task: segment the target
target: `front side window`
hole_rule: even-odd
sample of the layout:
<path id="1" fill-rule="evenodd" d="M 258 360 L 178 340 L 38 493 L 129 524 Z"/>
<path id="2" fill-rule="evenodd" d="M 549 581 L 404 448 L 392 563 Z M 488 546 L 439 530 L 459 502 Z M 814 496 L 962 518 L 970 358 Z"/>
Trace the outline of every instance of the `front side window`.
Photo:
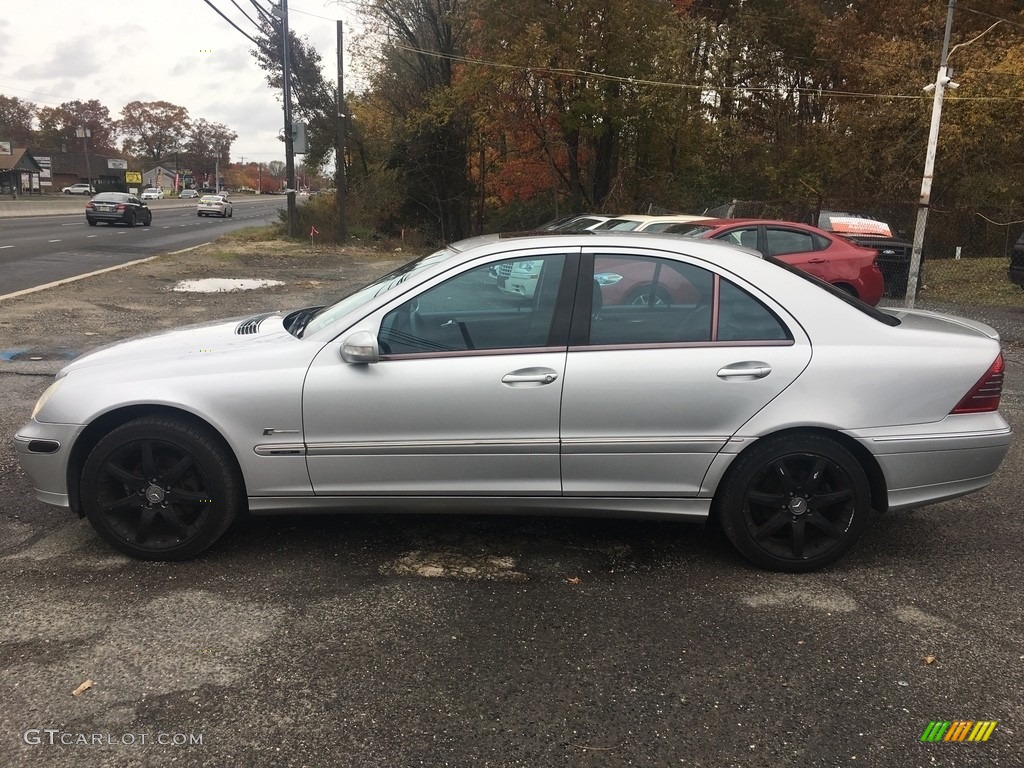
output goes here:
<path id="1" fill-rule="evenodd" d="M 448 352 L 541 347 L 564 345 L 565 341 L 551 338 L 558 293 L 565 262 L 565 255 L 549 255 L 542 257 L 481 265 L 461 273 L 423 292 L 387 313 L 381 323 L 378 339 L 382 355 L 427 354 Z"/>

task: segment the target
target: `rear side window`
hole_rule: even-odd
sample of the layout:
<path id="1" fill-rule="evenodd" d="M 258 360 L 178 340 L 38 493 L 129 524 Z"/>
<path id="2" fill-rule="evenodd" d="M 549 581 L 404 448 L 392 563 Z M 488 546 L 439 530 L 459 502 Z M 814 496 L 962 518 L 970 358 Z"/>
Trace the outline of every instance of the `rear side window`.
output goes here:
<path id="1" fill-rule="evenodd" d="M 812 252 L 820 249 L 812 233 L 795 230 L 766 227 L 767 255 L 774 256 L 788 254 Z"/>
<path id="2" fill-rule="evenodd" d="M 793 336 L 775 313 L 756 298 L 734 284 L 704 268 L 670 259 L 644 256 L 596 255 L 594 261 L 591 314 L 589 324 L 589 344 L 596 346 L 731 342 L 788 342 Z"/>
<path id="3" fill-rule="evenodd" d="M 720 286 L 718 328 L 717 341 L 785 341 L 792 340 L 791 334 L 776 314 L 753 296 L 727 280 L 721 279 Z"/>

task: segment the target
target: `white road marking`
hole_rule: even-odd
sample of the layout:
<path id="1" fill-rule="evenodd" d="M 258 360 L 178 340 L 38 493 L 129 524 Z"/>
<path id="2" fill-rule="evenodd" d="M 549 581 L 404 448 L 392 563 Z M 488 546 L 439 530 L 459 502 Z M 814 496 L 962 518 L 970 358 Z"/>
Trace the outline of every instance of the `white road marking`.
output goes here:
<path id="1" fill-rule="evenodd" d="M 62 241 L 59 239 L 52 239 L 54 240 L 49 240 L 48 243 L 58 243 Z"/>
<path id="2" fill-rule="evenodd" d="M 12 248 L 15 246 L 11 245 L 3 245 L 5 246 L 0 246 L 0 249 L 5 249 Z"/>
<path id="3" fill-rule="evenodd" d="M 77 281 L 91 276 L 122 269 L 157 259 L 167 255 L 175 255 L 188 252 L 210 244 L 210 241 L 165 254 L 160 254 L 93 271 L 93 272 L 56 281 L 43 285 L 30 288 L 4 295 L 0 295 L 0 301 L 10 298 L 33 293 L 53 287 Z"/>

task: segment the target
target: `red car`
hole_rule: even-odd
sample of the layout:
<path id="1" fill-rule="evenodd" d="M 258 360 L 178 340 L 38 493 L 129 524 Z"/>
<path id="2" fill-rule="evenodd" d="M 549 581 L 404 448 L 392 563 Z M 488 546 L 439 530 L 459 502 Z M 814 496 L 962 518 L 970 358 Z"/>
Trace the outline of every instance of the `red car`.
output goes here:
<path id="1" fill-rule="evenodd" d="M 877 305 L 883 295 L 884 279 L 876 262 L 877 250 L 859 246 L 841 237 L 812 226 L 790 222 L 758 219 L 712 219 L 704 221 L 670 227 L 667 231 L 694 237 L 719 240 L 757 250 L 766 256 L 774 257 L 844 290 L 871 305 Z"/>

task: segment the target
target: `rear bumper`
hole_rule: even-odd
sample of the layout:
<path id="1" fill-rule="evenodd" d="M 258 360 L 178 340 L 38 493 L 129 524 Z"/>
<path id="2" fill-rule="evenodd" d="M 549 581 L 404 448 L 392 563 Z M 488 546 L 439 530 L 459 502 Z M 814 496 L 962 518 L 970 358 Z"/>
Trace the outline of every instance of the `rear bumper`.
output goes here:
<path id="1" fill-rule="evenodd" d="M 889 510 L 899 510 L 947 500 L 981 489 L 990 483 L 1006 454 L 1012 441 L 1012 429 L 998 413 L 951 416 L 936 424 L 915 426 L 912 433 L 905 427 L 876 430 L 851 435 L 873 454 L 885 477 Z"/>

